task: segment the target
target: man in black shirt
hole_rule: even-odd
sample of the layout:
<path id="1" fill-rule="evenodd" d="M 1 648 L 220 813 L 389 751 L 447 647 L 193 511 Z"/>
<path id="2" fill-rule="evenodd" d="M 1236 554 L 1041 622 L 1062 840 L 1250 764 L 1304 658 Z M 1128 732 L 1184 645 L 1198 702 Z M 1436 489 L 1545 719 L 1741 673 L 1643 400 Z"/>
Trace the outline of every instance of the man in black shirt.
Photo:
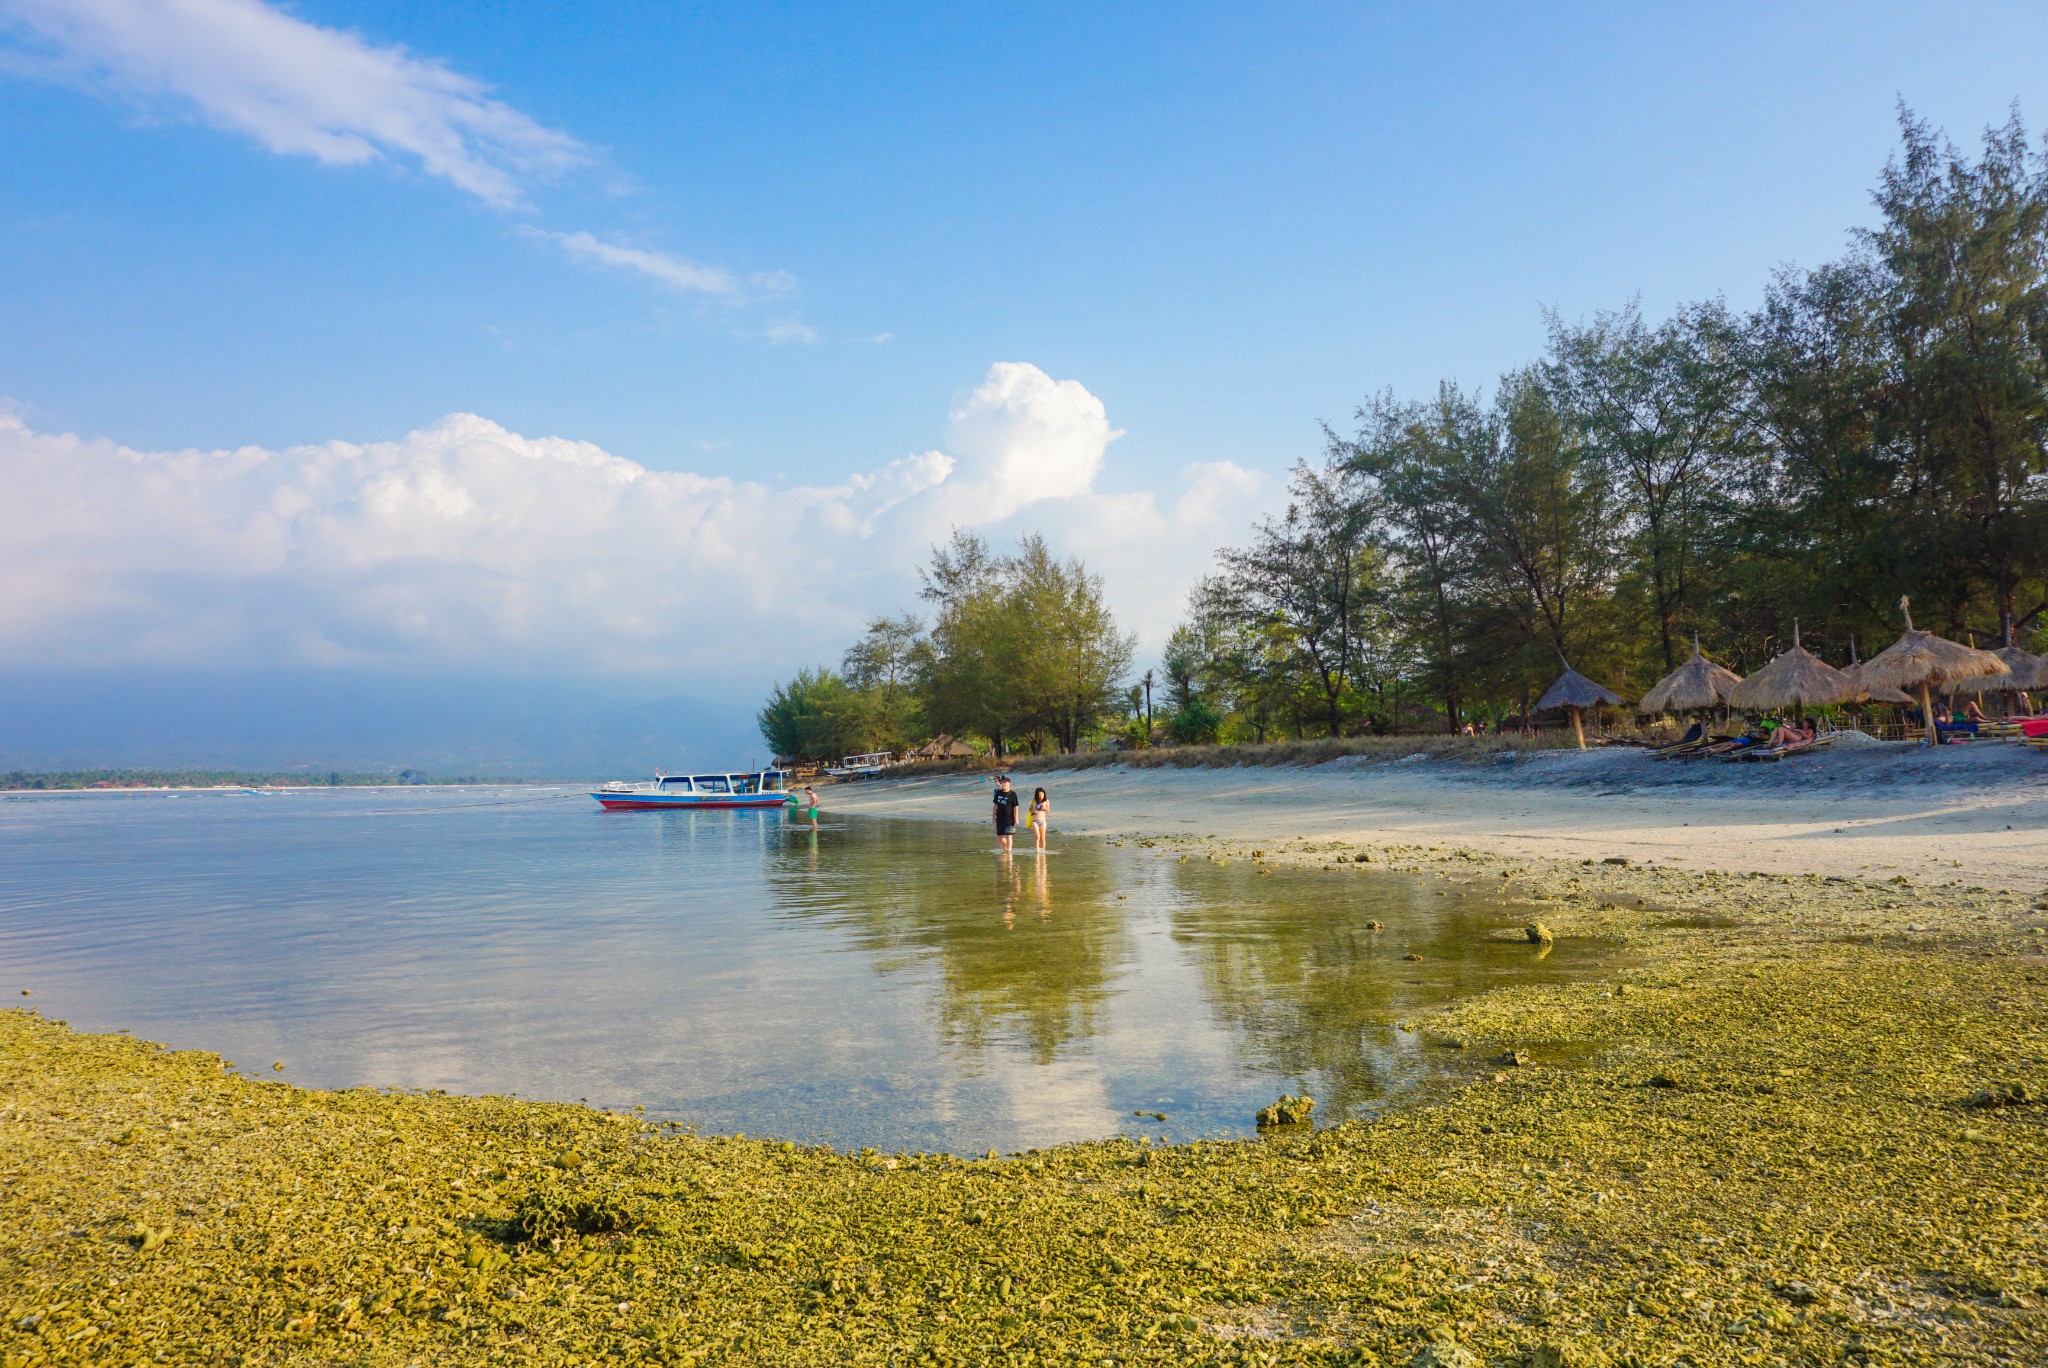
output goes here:
<path id="1" fill-rule="evenodd" d="M 998 778 L 997 789 L 993 797 L 994 806 L 993 811 L 995 826 L 1000 848 L 1007 853 L 1011 848 L 1020 797 L 1012 790 L 1010 778 L 1005 775 Z"/>

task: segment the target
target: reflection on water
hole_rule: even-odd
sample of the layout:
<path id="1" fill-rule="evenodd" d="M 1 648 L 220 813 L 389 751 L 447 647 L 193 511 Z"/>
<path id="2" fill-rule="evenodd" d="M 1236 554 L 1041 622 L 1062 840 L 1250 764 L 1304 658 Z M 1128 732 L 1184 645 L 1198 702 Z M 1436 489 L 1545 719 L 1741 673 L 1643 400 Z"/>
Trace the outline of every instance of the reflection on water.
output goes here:
<path id="1" fill-rule="evenodd" d="M 1057 854 L 1000 856 L 979 828 L 830 817 L 818 831 L 762 813 L 601 813 L 582 796 L 521 790 L 408 793 L 345 790 L 268 797 L 76 795 L 0 799 L 0 992 L 36 989 L 35 1005 L 84 1029 L 124 1028 L 181 1046 L 217 1049 L 251 1069 L 318 1086 L 370 1084 L 590 1100 L 730 1130 L 880 1147 L 1007 1150 L 1122 1132 L 1184 1137 L 1249 1133 L 1252 1112 L 1279 1092 L 1312 1091 L 1331 1120 L 1372 1111 L 1423 1081 L 1438 1062 L 1395 1021 L 1497 982 L 1555 979 L 1601 971 L 1601 949 L 1568 943 L 1549 956 L 1486 935 L 1521 920 L 1509 909 L 1401 874 L 1274 873 L 1056 837 Z"/>

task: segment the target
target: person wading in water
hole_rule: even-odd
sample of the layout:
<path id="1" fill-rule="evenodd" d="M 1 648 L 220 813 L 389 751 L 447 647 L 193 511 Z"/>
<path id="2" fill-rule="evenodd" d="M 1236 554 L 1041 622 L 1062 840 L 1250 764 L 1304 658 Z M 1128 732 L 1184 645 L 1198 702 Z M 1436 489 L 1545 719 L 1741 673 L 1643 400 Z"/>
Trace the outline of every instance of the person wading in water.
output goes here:
<path id="1" fill-rule="evenodd" d="M 998 786 L 993 798 L 993 815 L 1000 848 L 1005 852 L 1011 851 L 1019 804 L 1019 796 L 1012 790 L 1010 778 L 1006 775 L 998 777 Z"/>

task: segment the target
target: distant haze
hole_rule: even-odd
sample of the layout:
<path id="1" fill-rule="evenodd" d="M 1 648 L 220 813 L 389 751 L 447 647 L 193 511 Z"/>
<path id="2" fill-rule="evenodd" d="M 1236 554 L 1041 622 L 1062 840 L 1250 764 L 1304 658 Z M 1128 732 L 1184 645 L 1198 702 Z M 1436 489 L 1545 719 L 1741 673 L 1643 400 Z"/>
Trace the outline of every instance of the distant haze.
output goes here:
<path id="1" fill-rule="evenodd" d="M 660 767 L 672 770 L 746 765 L 768 758 L 749 708 L 572 683 L 491 678 L 421 680 L 307 669 L 163 674 L 135 671 L 0 676 L 0 769 L 196 768 L 394 772 L 409 767 L 433 776 L 636 778 Z"/>

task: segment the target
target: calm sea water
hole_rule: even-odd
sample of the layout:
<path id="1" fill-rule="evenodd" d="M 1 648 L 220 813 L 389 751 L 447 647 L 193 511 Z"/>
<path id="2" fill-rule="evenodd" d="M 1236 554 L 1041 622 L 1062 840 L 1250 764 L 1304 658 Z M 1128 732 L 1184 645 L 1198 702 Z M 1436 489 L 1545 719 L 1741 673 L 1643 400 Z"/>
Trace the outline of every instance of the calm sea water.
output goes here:
<path id="1" fill-rule="evenodd" d="M 98 794 L 0 797 L 0 995 L 75 1025 L 222 1052 L 244 1070 L 324 1087 L 364 1084 L 630 1105 L 715 1130 L 891 1148 L 1005 1151 L 1120 1133 L 1185 1137 L 1250 1133 L 1252 1112 L 1281 1092 L 1311 1091 L 1329 1120 L 1382 1109 L 1450 1061 L 1394 1025 L 1413 1011 L 1496 983 L 1600 973 L 1602 949 L 1564 943 L 1546 958 L 1485 934 L 1523 919 L 1509 909 L 1409 876 L 1276 873 L 1055 836 L 1056 855 L 999 858 L 981 827 L 829 817 L 817 833 L 758 813 L 604 813 L 578 791 L 320 791 L 267 796 Z"/>

